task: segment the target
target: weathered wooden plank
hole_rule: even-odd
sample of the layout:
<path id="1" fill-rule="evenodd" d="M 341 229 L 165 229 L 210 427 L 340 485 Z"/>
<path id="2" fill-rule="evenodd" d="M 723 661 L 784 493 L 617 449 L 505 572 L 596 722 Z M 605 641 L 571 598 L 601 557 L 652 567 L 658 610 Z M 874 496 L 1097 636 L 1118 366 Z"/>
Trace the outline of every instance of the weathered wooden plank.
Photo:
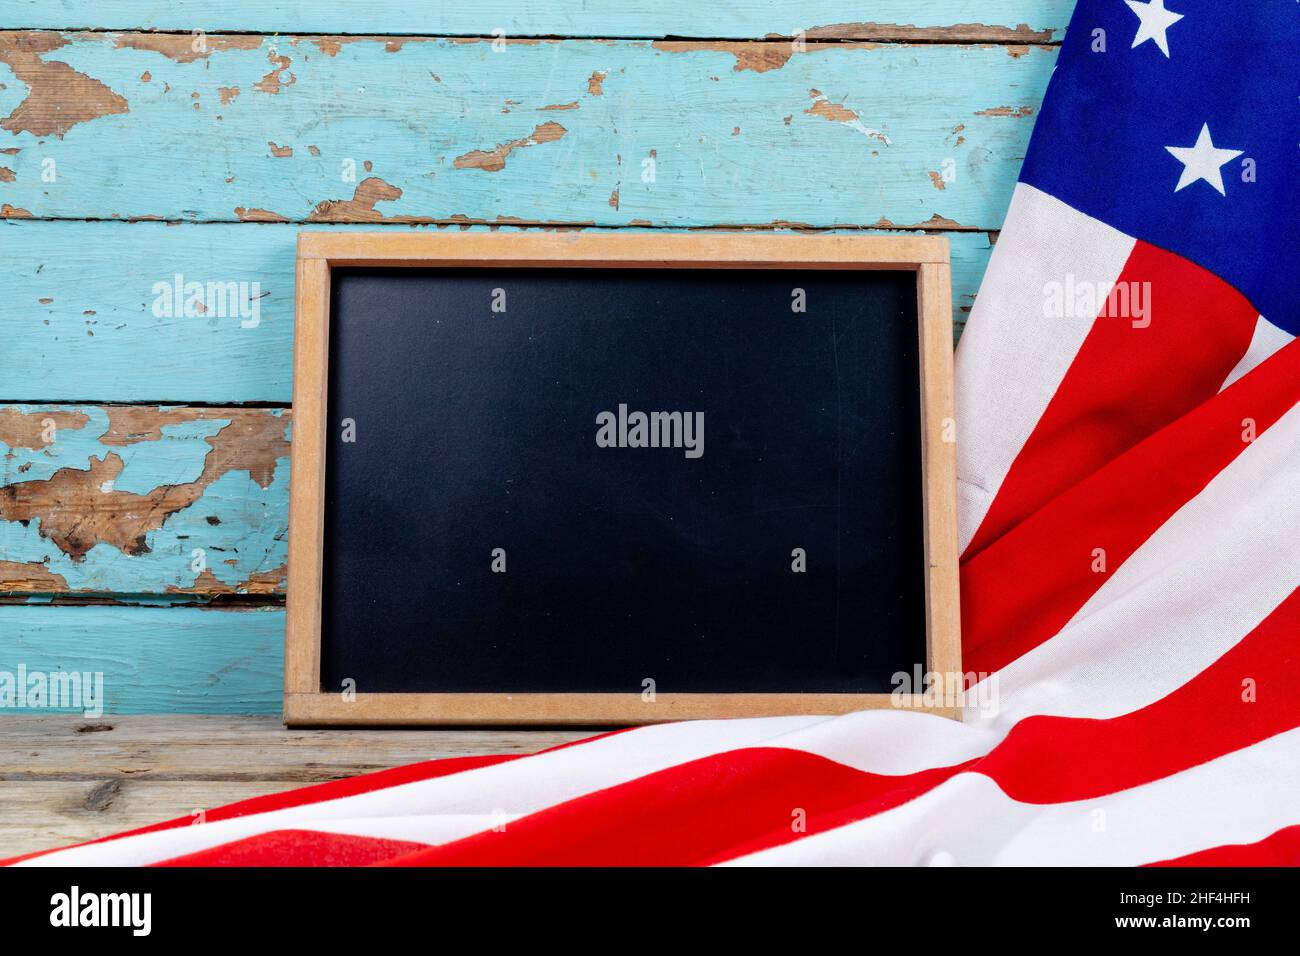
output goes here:
<path id="1" fill-rule="evenodd" d="M 0 607 L 0 700 L 4 697 L 7 673 L 15 680 L 21 666 L 27 674 L 60 672 L 90 673 L 90 686 L 99 686 L 94 675 L 102 674 L 104 713 L 175 713 L 278 714 L 281 707 L 284 610 L 211 610 L 189 607 L 166 608 L 101 606 L 73 607 L 14 605 Z M 5 713 L 57 711 L 94 715 L 95 706 L 41 707 L 15 707 L 16 699 L 5 702 Z"/>
<path id="2" fill-rule="evenodd" d="M 478 731 L 287 731 L 274 716 L 262 718 L 180 715 L 158 716 L 114 716 L 92 721 L 65 716 L 8 716 L 0 725 L 0 857 L 67 845 L 174 818 L 200 819 L 204 809 L 296 787 L 431 759 L 496 754 L 527 754 L 590 736 L 590 731 L 542 730 Z"/>
<path id="3" fill-rule="evenodd" d="M 753 225 L 862 226 L 989 230 L 999 227 L 1057 49 L 1033 45 L 811 43 L 800 53 L 789 42 L 524 40 L 505 43 L 439 38 L 213 37 L 199 54 L 183 35 L 0 33 L 0 129 L 11 133 L 0 196 L 8 215 L 54 218 L 160 218 L 168 220 L 406 221 L 680 226 Z"/>
<path id="4" fill-rule="evenodd" d="M 134 780 L 192 780 L 269 781 L 309 784 L 437 758 L 530 753 L 592 736 L 591 729 L 489 730 L 288 730 L 277 717 L 111 715 L 94 721 L 68 715 L 30 715 L 8 717 L 0 727 L 0 780 L 94 780 L 126 774 Z"/>
<path id="5" fill-rule="evenodd" d="M 0 401 L 176 402 L 232 403 L 258 401 L 289 402 L 295 229 L 291 227 L 173 227 L 152 223 L 133 224 L 8 221 L 0 229 L 0 258 L 5 264 L 6 280 L 0 326 L 6 345 L 0 349 Z M 214 309 L 175 310 L 172 289 L 179 282 L 246 283 L 245 293 L 232 310 L 226 297 L 214 296 Z"/>
<path id="6" fill-rule="evenodd" d="M 476 3 L 431 3 L 426 0 L 380 0 L 360 4 L 352 0 L 279 0 L 275 2 L 191 0 L 117 0 L 110 4 L 87 5 L 83 0 L 0 0 L 0 23 L 10 28 L 210 31 L 411 34 L 487 37 L 502 29 L 508 36 L 758 38 L 793 35 L 802 29 L 812 35 L 861 39 L 892 38 L 970 38 L 982 40 L 1026 39 L 1037 43 L 1060 38 L 1072 8 L 1072 0 L 933 0 L 924 4 L 909 0 L 757 0 L 736 4 L 665 3 L 648 0 L 487 0 Z"/>
<path id="7" fill-rule="evenodd" d="M 276 781 L 135 781 L 119 777 L 107 777 L 97 780 L 75 781 L 0 781 L 0 858 L 67 846 L 184 816 L 199 821 L 205 809 L 291 789 L 294 785 Z"/>
<path id="8" fill-rule="evenodd" d="M 0 261 L 6 262 L 6 293 L 0 323 L 6 346 L 0 350 L 0 401 L 286 403 L 291 400 L 294 247 L 298 226 L 262 224 L 77 223 L 12 220 L 0 224 Z M 256 324 L 229 309 L 196 315 L 156 315 L 154 306 L 160 295 L 170 301 L 179 274 L 185 282 L 246 284 L 242 303 L 256 310 Z M 955 317 L 959 327 L 974 299 L 990 250 L 989 236 L 981 232 L 950 232 Z M 406 229 L 399 226 L 320 227 L 310 229 Z"/>
<path id="9" fill-rule="evenodd" d="M 290 413 L 286 410 L 136 406 L 56 406 L 0 405 L 0 598 L 41 599 L 72 596 L 161 596 L 199 601 L 219 596 L 278 597 L 285 589 Z"/>

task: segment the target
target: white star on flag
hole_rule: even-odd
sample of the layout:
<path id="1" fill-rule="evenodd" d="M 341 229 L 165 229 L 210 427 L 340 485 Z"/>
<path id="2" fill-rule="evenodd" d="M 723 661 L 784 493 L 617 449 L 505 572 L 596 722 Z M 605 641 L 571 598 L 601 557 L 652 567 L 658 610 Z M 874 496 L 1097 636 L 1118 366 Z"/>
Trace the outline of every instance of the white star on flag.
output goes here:
<path id="1" fill-rule="evenodd" d="M 1205 180 L 1222 195 L 1226 195 L 1221 172 L 1221 166 L 1236 157 L 1242 155 L 1243 151 L 1217 148 L 1213 145 L 1208 125 L 1204 123 L 1194 147 L 1165 147 L 1167 151 L 1185 165 L 1174 191 L 1177 192 L 1198 180 Z"/>
<path id="2" fill-rule="evenodd" d="M 1168 10 L 1164 6 L 1165 0 L 1151 0 L 1145 4 L 1134 0 L 1125 0 L 1126 4 L 1141 20 L 1131 48 L 1135 48 L 1148 40 L 1153 40 L 1167 58 L 1171 57 L 1167 41 L 1167 29 L 1181 19 L 1185 16 Z"/>

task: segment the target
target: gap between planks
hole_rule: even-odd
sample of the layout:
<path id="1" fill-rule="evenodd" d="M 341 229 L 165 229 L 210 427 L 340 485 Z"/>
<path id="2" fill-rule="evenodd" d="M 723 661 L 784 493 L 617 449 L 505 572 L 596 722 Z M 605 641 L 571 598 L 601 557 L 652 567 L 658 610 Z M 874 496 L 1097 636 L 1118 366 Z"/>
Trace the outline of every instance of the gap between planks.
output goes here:
<path id="1" fill-rule="evenodd" d="M 915 27 L 897 24 L 852 23 L 808 28 L 802 40 L 809 47 L 832 47 L 843 44 L 872 43 L 899 45 L 986 45 L 1060 47 L 1062 40 L 1048 37 L 1052 29 L 1026 32 L 1009 27 L 974 24 L 960 24 L 944 27 Z M 796 35 L 769 33 L 762 37 L 689 35 L 667 33 L 631 35 L 594 34 L 545 34 L 521 33 L 503 36 L 478 32 L 430 32 L 393 30 L 382 33 L 337 31 L 333 32 L 245 30 L 203 31 L 206 37 L 239 36 L 267 37 L 281 35 L 309 40 L 343 38 L 349 41 L 382 40 L 391 38 L 491 42 L 502 39 L 508 42 L 544 43 L 581 42 L 605 43 L 626 42 L 661 42 L 691 44 L 786 44 L 797 40 Z M 68 25 L 2 29 L 8 33 L 37 33 L 192 36 L 194 31 L 177 29 L 126 29 Z"/>
<path id="2" fill-rule="evenodd" d="M 291 410 L 291 403 L 264 401 L 234 402 L 223 402 L 172 400 L 129 400 L 73 399 L 41 400 L 0 398 L 0 406 L 18 405 L 37 406 L 43 408 L 70 405 L 120 406 L 158 408 L 203 408 L 208 409 Z"/>
<path id="3" fill-rule="evenodd" d="M 946 221 L 901 225 L 873 223 L 842 223 L 818 225 L 782 220 L 764 223 L 725 223 L 698 225 L 661 224 L 644 221 L 626 223 L 550 220 L 444 218 L 395 215 L 378 221 L 361 219 L 333 220 L 327 223 L 309 218 L 287 218 L 270 222 L 236 218 L 169 218 L 150 216 L 108 217 L 31 215 L 0 217 L 0 222 L 16 224 L 51 222 L 184 225 L 188 226 L 238 224 L 243 226 L 280 227 L 298 225 L 317 231 L 328 231 L 328 226 L 363 226 L 387 228 L 436 229 L 440 231 L 455 228 L 463 232 L 475 229 L 526 231 L 582 232 L 587 230 L 678 233 L 707 232 L 786 233 L 813 235 L 848 231 L 885 235 L 912 233 L 923 235 L 942 235 L 956 233 L 985 234 L 993 244 L 1002 229 Z"/>

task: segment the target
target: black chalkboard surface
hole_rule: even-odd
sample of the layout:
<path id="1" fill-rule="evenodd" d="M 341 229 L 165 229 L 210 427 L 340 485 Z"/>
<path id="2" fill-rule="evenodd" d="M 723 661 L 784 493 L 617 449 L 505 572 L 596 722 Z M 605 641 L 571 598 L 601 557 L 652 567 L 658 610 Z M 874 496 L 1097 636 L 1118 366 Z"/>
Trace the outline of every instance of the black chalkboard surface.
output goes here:
<path id="1" fill-rule="evenodd" d="M 329 273 L 318 623 L 314 679 L 319 693 L 403 701 L 421 695 L 550 701 L 585 695 L 653 702 L 713 695 L 879 695 L 926 665 L 928 608 L 918 273 L 913 269 L 535 267 L 438 264 L 425 268 L 337 264 Z"/>

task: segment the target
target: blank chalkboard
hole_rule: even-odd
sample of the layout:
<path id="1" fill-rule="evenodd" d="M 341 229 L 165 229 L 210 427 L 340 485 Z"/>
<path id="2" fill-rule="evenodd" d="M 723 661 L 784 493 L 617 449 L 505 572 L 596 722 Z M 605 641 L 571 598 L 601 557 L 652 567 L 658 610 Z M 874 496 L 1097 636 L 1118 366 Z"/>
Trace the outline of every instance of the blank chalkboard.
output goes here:
<path id="1" fill-rule="evenodd" d="M 285 699 L 290 722 L 652 721 L 699 714 L 834 709 L 878 703 L 934 661 L 934 600 L 927 509 L 927 415 L 921 281 L 926 263 L 791 260 L 766 237 L 742 237 L 730 263 L 685 256 L 648 238 L 645 263 L 597 240 L 590 260 L 571 262 L 573 238 L 547 236 L 540 261 L 509 254 L 544 237 L 491 237 L 490 254 L 465 259 L 467 237 L 424 237 L 423 257 L 395 262 L 384 245 L 364 256 L 348 253 L 300 260 L 299 348 L 304 346 L 303 273 L 321 261 L 319 397 L 307 410 L 295 392 L 293 515 L 308 506 L 321 517 L 313 532 L 309 682 Z M 297 564 L 291 552 L 290 632 L 295 626 Z M 311 463 L 298 455 L 306 430 L 318 441 Z M 806 258 L 818 242 L 804 238 L 798 250 Z"/>

